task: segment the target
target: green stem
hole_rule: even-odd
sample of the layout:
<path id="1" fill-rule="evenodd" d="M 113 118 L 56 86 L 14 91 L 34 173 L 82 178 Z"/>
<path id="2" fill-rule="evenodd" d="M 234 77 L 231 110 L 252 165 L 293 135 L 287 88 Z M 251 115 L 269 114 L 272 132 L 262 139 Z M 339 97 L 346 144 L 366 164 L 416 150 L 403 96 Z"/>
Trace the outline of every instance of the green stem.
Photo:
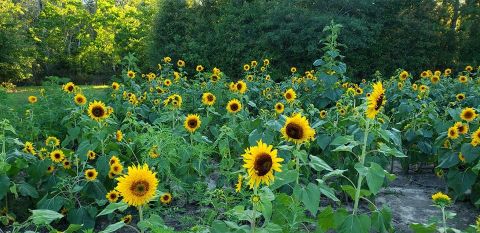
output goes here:
<path id="1" fill-rule="evenodd" d="M 300 170 L 300 163 L 299 158 L 297 155 L 295 159 L 296 163 L 296 166 L 297 176 L 296 182 L 297 186 L 299 184 Z M 296 151 L 299 152 L 301 144 L 297 144 L 296 147 Z"/>
<path id="2" fill-rule="evenodd" d="M 443 228 L 443 232 L 447 232 L 446 217 L 445 211 L 445 207 L 443 207 L 441 208 L 442 212 Z"/>
<path id="3" fill-rule="evenodd" d="M 360 157 L 360 163 L 363 167 L 365 160 L 366 155 L 366 151 L 368 136 L 369 132 L 370 120 L 368 119 L 366 119 L 366 126 L 364 134 L 364 138 L 363 142 L 362 153 Z M 363 175 L 359 173 L 359 176 L 356 189 L 354 204 L 353 214 L 355 215 L 358 209 L 358 207 L 360 196 L 361 188 L 364 177 Z"/>
<path id="4" fill-rule="evenodd" d="M 140 222 L 143 222 L 143 211 L 142 206 L 139 206 L 139 212 Z M 142 228 L 141 231 L 141 233 L 143 233 L 144 232 Z"/>
<path id="5" fill-rule="evenodd" d="M 255 217 L 256 213 L 255 212 L 256 210 L 255 205 L 257 204 L 252 202 L 252 211 L 253 209 L 252 213 L 253 217 L 252 215 L 251 227 L 252 233 L 256 232 L 255 231 L 256 225 L 256 219 Z M 257 187 L 255 187 L 254 190 L 254 195 L 257 195 Z"/>

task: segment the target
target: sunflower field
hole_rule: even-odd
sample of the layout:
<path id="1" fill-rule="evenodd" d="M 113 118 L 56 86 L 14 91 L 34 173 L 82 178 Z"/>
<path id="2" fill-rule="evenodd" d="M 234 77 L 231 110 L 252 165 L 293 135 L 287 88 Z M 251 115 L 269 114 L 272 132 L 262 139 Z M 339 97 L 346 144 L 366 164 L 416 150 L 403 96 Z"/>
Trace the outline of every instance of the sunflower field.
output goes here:
<path id="1" fill-rule="evenodd" d="M 50 77 L 36 94 L 24 97 L 17 103 L 8 102 L 14 87 L 3 85 L 0 90 L 0 145 L 0 232 L 200 232 L 204 233 L 279 232 L 338 232 L 342 233 L 401 232 L 395 223 L 396 209 L 378 202 L 378 198 L 399 175 L 426 168 L 446 185 L 427 197 L 436 210 L 432 212 L 428 222 L 409 222 L 407 228 L 412 232 L 480 232 L 480 220 L 477 209 L 480 205 L 480 115 L 480 67 L 470 65 L 461 70 L 427 70 L 417 75 L 400 68 L 390 77 L 377 72 L 374 77 L 355 83 L 347 74 L 347 65 L 342 62 L 338 39 L 340 25 L 332 23 L 324 29 L 328 36 L 323 41 L 323 55 L 313 62 L 313 70 L 301 70 L 294 67 L 283 77 L 272 77 L 270 59 L 262 57 L 239 65 L 243 70 L 239 79 L 232 79 L 218 67 L 206 67 L 166 56 L 154 70 L 141 70 L 137 59 L 132 54 L 123 58 L 121 71 L 112 77 L 108 87 L 93 92 L 62 78 Z M 469 202 L 473 221 L 459 228 L 455 224 L 457 217 L 452 208 L 460 202 Z"/>

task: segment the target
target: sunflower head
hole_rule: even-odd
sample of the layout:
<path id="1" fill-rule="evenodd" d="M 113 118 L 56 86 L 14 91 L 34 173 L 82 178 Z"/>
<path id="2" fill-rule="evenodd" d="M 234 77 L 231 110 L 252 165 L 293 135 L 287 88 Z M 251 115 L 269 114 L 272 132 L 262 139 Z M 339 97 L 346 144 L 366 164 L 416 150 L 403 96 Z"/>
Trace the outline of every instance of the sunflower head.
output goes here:
<path id="1" fill-rule="evenodd" d="M 295 67 L 291 67 L 290 69 L 291 73 L 296 73 L 297 72 L 297 68 Z"/>
<path id="2" fill-rule="evenodd" d="M 153 159 L 158 158 L 160 155 L 158 151 L 158 146 L 154 145 L 156 146 L 152 146 L 149 151 L 149 156 Z"/>
<path id="3" fill-rule="evenodd" d="M 439 192 L 432 195 L 432 199 L 435 204 L 441 206 L 447 206 L 451 204 L 451 199 L 448 195 L 441 193 L 443 192 Z"/>
<path id="4" fill-rule="evenodd" d="M 210 77 L 211 82 L 216 83 L 220 78 L 218 75 L 214 74 L 213 73 Z"/>
<path id="5" fill-rule="evenodd" d="M 54 165 L 50 165 L 47 169 L 47 173 L 53 173 L 53 172 L 55 169 Z"/>
<path id="6" fill-rule="evenodd" d="M 71 167 L 71 162 L 65 159 L 63 162 L 63 165 L 64 169 L 70 169 Z"/>
<path id="7" fill-rule="evenodd" d="M 471 136 L 472 140 L 471 144 L 474 146 L 477 146 L 480 142 L 480 128 L 479 128 L 474 132 L 473 132 Z"/>
<path id="8" fill-rule="evenodd" d="M 416 91 L 418 88 L 417 84 L 412 84 L 412 89 Z"/>
<path id="9" fill-rule="evenodd" d="M 184 125 L 185 129 L 191 133 L 195 132 L 201 125 L 201 121 L 199 115 L 197 114 L 188 114 L 184 122 Z"/>
<path id="10" fill-rule="evenodd" d="M 290 141 L 296 144 L 301 144 L 308 141 L 313 140 L 315 134 L 315 130 L 311 128 L 308 121 L 306 117 L 301 115 L 300 113 L 295 113 L 291 117 L 287 117 L 287 119 L 281 131 L 282 135 L 285 140 Z"/>
<path id="11" fill-rule="evenodd" d="M 444 72 L 445 76 L 449 76 L 452 72 L 453 71 L 449 68 L 447 68 L 447 70 L 446 68 Z"/>
<path id="12" fill-rule="evenodd" d="M 249 64 L 245 64 L 243 67 L 243 70 L 246 71 L 250 70 L 250 65 Z"/>
<path id="13" fill-rule="evenodd" d="M 36 96 L 29 96 L 28 98 L 28 102 L 32 104 L 37 102 L 37 100 L 38 100 Z"/>
<path id="14" fill-rule="evenodd" d="M 216 96 L 209 92 L 205 92 L 207 93 L 203 93 L 202 98 L 202 102 L 204 105 L 211 106 L 215 103 L 216 99 Z"/>
<path id="15" fill-rule="evenodd" d="M 172 195 L 169 193 L 165 193 L 161 195 L 160 198 L 161 203 L 166 204 L 170 204 L 172 200 Z"/>
<path id="16" fill-rule="evenodd" d="M 463 154 L 460 152 L 458 155 L 459 160 L 463 163 L 465 163 L 466 160 Z"/>
<path id="17" fill-rule="evenodd" d="M 119 158 L 116 156 L 112 156 L 109 161 L 109 165 L 111 166 L 115 164 L 119 164 L 120 162 Z"/>
<path id="18" fill-rule="evenodd" d="M 120 175 L 122 173 L 123 169 L 123 165 L 120 163 L 116 163 L 111 165 L 110 166 L 110 172 L 116 175 Z"/>
<path id="19" fill-rule="evenodd" d="M 197 65 L 196 70 L 198 72 L 202 72 L 204 69 L 205 68 L 201 65 Z"/>
<path id="20" fill-rule="evenodd" d="M 248 180 L 249 188 L 258 187 L 261 183 L 269 186 L 271 182 L 274 181 L 274 171 L 281 172 L 282 165 L 280 164 L 284 159 L 277 156 L 277 150 L 273 149 L 273 145 L 268 145 L 259 140 L 256 146 L 249 147 L 242 156 L 243 156 L 244 163 L 243 167 L 247 170 L 249 182 Z"/>
<path id="21" fill-rule="evenodd" d="M 52 161 L 57 163 L 61 163 L 65 158 L 64 152 L 62 150 L 56 149 L 58 150 L 55 150 L 50 153 L 50 157 Z"/>
<path id="22" fill-rule="evenodd" d="M 460 115 L 461 119 L 466 120 L 464 121 L 470 122 L 474 120 L 477 116 L 475 109 L 467 107 L 463 109 Z"/>
<path id="23" fill-rule="evenodd" d="M 123 138 L 123 134 L 121 130 L 117 130 L 115 136 L 115 137 L 117 141 L 117 142 L 121 142 Z"/>
<path id="24" fill-rule="evenodd" d="M 48 146 L 52 146 L 56 147 L 60 145 L 60 140 L 57 138 L 53 136 L 49 136 L 45 141 L 45 144 Z"/>
<path id="25" fill-rule="evenodd" d="M 68 93 L 73 93 L 75 89 L 75 84 L 73 82 L 69 82 L 67 83 L 63 86 L 63 90 Z"/>
<path id="26" fill-rule="evenodd" d="M 279 102 L 275 104 L 275 109 L 276 113 L 280 114 L 283 113 L 284 109 L 284 104 L 280 102 Z"/>
<path id="27" fill-rule="evenodd" d="M 28 142 L 28 141 L 24 143 L 24 146 L 23 151 L 30 154 L 35 155 L 36 153 L 34 146 L 32 142 Z"/>
<path id="28" fill-rule="evenodd" d="M 367 97 L 367 107 L 366 114 L 368 118 L 373 119 L 380 111 L 381 107 L 385 104 L 386 100 L 385 95 L 385 90 L 381 82 L 376 82 L 378 83 L 373 84 L 373 91 L 371 92 L 369 97 Z"/>
<path id="29" fill-rule="evenodd" d="M 163 83 L 164 83 L 165 86 L 171 86 L 172 83 L 170 79 L 165 79 Z"/>
<path id="30" fill-rule="evenodd" d="M 97 173 L 96 169 L 87 169 L 85 172 L 85 179 L 90 182 L 91 181 L 97 180 L 96 179 L 98 175 L 98 171 Z"/>
<path id="31" fill-rule="evenodd" d="M 120 192 L 124 202 L 131 206 L 135 206 L 136 207 L 141 206 L 149 202 L 153 197 L 156 191 L 158 185 L 158 181 L 156 177 L 156 173 L 152 172 L 145 163 L 144 165 L 132 166 L 128 167 L 128 173 L 118 178 L 117 179 L 118 183 L 117 184 L 116 190 Z"/>
<path id="32" fill-rule="evenodd" d="M 119 192 L 115 190 L 112 190 L 106 194 L 106 196 L 107 200 L 111 203 L 113 203 L 117 202 L 120 196 L 120 193 Z"/>
<path id="33" fill-rule="evenodd" d="M 324 119 L 327 115 L 327 111 L 325 110 L 321 110 L 319 114 L 320 114 L 320 118 Z"/>
<path id="34" fill-rule="evenodd" d="M 427 71 L 423 71 L 421 74 L 422 79 L 423 78 L 425 78 L 429 77 L 429 73 Z"/>
<path id="35" fill-rule="evenodd" d="M 458 81 L 461 83 L 465 83 L 469 80 L 468 79 L 466 76 L 462 75 L 458 77 Z"/>
<path id="36" fill-rule="evenodd" d="M 430 79 L 433 84 L 437 84 L 440 80 L 440 77 L 436 75 L 433 76 L 432 75 Z"/>
<path id="37" fill-rule="evenodd" d="M 87 156 L 89 160 L 94 160 L 96 157 L 96 153 L 94 151 L 90 150 L 87 152 Z"/>
<path id="38" fill-rule="evenodd" d="M 101 121 L 107 118 L 108 116 L 107 108 L 103 102 L 94 100 L 96 101 L 90 103 L 88 109 L 88 114 L 90 117 L 91 118 L 96 121 Z"/>
<path id="39" fill-rule="evenodd" d="M 296 97 L 296 92 L 291 88 L 289 89 L 285 92 L 284 91 L 284 96 L 285 100 L 289 103 L 291 103 L 295 100 L 297 96 Z"/>
<path id="40" fill-rule="evenodd" d="M 473 67 L 469 65 L 468 64 L 465 68 L 466 71 L 471 72 L 473 69 Z"/>
<path id="41" fill-rule="evenodd" d="M 236 99 L 231 99 L 227 104 L 226 108 L 229 113 L 237 113 L 242 110 L 242 105 L 240 101 Z"/>
<path id="42" fill-rule="evenodd" d="M 236 88 L 235 88 L 239 93 L 244 94 L 247 90 L 247 85 L 243 80 L 240 80 L 235 84 Z"/>
<path id="43" fill-rule="evenodd" d="M 408 78 L 409 74 L 407 71 L 402 71 L 399 76 L 400 80 L 404 81 Z"/>
<path id="44" fill-rule="evenodd" d="M 458 128 L 454 126 L 453 126 L 449 128 L 447 134 L 448 138 L 453 139 L 455 139 L 459 137 L 459 135 Z"/>
<path id="45" fill-rule="evenodd" d="M 127 72 L 127 77 L 131 79 L 134 79 L 136 75 L 134 71 L 130 70 Z"/>
<path id="46" fill-rule="evenodd" d="M 456 95 L 456 99 L 459 101 L 463 101 L 465 98 L 465 94 L 461 93 Z"/>
<path id="47" fill-rule="evenodd" d="M 113 82 L 111 86 L 113 90 L 116 90 L 114 91 L 119 90 L 120 86 L 117 82 Z"/>
<path id="48" fill-rule="evenodd" d="M 121 218 L 123 219 L 121 219 L 125 224 L 129 224 L 131 223 L 133 218 L 132 215 L 128 214 L 130 215 L 127 215 Z"/>
<path id="49" fill-rule="evenodd" d="M 185 65 L 185 61 L 181 60 L 178 60 L 177 62 L 177 66 L 180 67 L 184 67 Z"/>
<path id="50" fill-rule="evenodd" d="M 456 122 L 454 126 L 455 126 L 460 134 L 466 134 L 468 132 L 469 128 L 468 124 L 464 124 L 461 122 Z"/>

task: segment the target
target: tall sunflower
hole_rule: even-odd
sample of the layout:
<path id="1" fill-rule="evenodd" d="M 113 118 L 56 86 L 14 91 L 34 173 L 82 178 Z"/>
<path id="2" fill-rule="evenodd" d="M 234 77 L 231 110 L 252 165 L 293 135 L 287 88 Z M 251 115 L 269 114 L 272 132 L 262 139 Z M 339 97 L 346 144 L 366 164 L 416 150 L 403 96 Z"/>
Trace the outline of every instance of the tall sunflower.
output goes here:
<path id="1" fill-rule="evenodd" d="M 240 101 L 236 99 L 234 99 L 230 100 L 227 104 L 227 106 L 226 108 L 229 113 L 236 113 L 240 111 L 241 111 L 242 107 L 242 105 Z"/>
<path id="2" fill-rule="evenodd" d="M 378 83 L 373 84 L 373 90 L 370 94 L 370 95 L 367 99 L 367 107 L 366 114 L 368 118 L 373 119 L 379 113 L 381 108 L 385 103 L 386 102 L 385 97 L 385 90 L 381 82 L 376 82 Z"/>
<path id="3" fill-rule="evenodd" d="M 188 114 L 186 118 L 185 117 L 184 125 L 185 129 L 191 133 L 195 132 L 201 125 L 201 121 L 199 115 L 197 114 Z"/>
<path id="4" fill-rule="evenodd" d="M 296 98 L 296 92 L 291 88 L 287 90 L 283 95 L 285 99 L 288 103 L 292 103 Z"/>
<path id="5" fill-rule="evenodd" d="M 205 92 L 207 93 L 203 93 L 202 98 L 202 102 L 204 105 L 211 106 L 215 103 L 216 99 L 216 96 L 209 92 Z"/>
<path id="6" fill-rule="evenodd" d="M 311 128 L 308 121 L 306 117 L 301 115 L 300 113 L 297 113 L 292 116 L 287 118 L 286 122 L 281 130 L 282 135 L 285 140 L 290 141 L 296 144 L 301 144 L 310 140 L 312 140 L 315 135 L 315 129 Z"/>
<path id="7" fill-rule="evenodd" d="M 463 109 L 460 115 L 461 119 L 466 120 L 464 121 L 470 122 L 474 120 L 477 116 L 475 109 L 467 107 Z"/>
<path id="8" fill-rule="evenodd" d="M 120 192 L 124 202 L 131 206 L 135 206 L 136 207 L 141 206 L 147 203 L 152 199 L 154 195 L 158 185 L 158 181 L 156 177 L 156 173 L 152 172 L 145 163 L 144 165 L 132 166 L 128 167 L 128 173 L 121 177 L 117 178 L 118 183 L 116 189 L 116 190 Z"/>
<path id="9" fill-rule="evenodd" d="M 74 100 L 74 102 L 78 105 L 83 105 L 85 104 L 87 100 L 85 96 L 79 93 L 80 94 L 75 95 Z"/>
<path id="10" fill-rule="evenodd" d="M 262 140 L 258 141 L 256 146 L 253 146 L 245 150 L 245 153 L 242 155 L 244 159 L 244 163 L 243 167 L 247 170 L 249 182 L 248 183 L 251 188 L 255 187 L 256 188 L 262 183 L 269 186 L 271 182 L 274 181 L 274 171 L 281 172 L 282 165 L 280 164 L 284 159 L 277 156 L 277 150 L 271 145 L 264 144 Z"/>
<path id="11" fill-rule="evenodd" d="M 88 109 L 88 114 L 90 117 L 91 118 L 96 121 L 101 121 L 108 117 L 107 109 L 104 103 L 100 101 L 96 101 L 95 99 L 95 101 L 90 103 Z"/>

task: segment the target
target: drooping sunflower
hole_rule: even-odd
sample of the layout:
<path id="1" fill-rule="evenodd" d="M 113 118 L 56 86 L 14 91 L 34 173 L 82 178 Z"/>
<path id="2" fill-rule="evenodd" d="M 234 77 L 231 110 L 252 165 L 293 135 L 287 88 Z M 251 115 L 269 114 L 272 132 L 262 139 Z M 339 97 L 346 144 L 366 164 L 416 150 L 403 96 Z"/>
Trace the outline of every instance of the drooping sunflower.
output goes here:
<path id="1" fill-rule="evenodd" d="M 466 76 L 462 75 L 458 77 L 458 81 L 461 83 L 465 83 L 469 80 L 468 79 Z"/>
<path id="2" fill-rule="evenodd" d="M 461 119 L 466 120 L 464 121 L 470 122 L 474 120 L 477 116 L 475 109 L 467 107 L 463 109 L 460 115 Z"/>
<path id="3" fill-rule="evenodd" d="M 172 200 L 173 199 L 171 194 L 169 193 L 165 193 L 160 196 L 160 201 L 164 204 L 170 204 Z"/>
<path id="4" fill-rule="evenodd" d="M 101 121 L 108 117 L 107 109 L 104 103 L 100 101 L 96 101 L 96 99 L 94 102 L 90 102 L 88 109 L 88 114 L 90 117 L 91 118 L 96 121 Z"/>
<path id="5" fill-rule="evenodd" d="M 151 147 L 148 154 L 149 154 L 150 158 L 154 159 L 159 157 L 160 155 L 158 151 L 158 147 L 159 146 L 155 145 Z"/>
<path id="6" fill-rule="evenodd" d="M 94 151 L 90 150 L 87 152 L 87 156 L 89 160 L 94 160 L 96 157 L 96 153 Z"/>
<path id="7" fill-rule="evenodd" d="M 285 99 L 288 103 L 291 103 L 295 101 L 296 97 L 296 92 L 291 88 L 289 89 L 283 94 Z"/>
<path id="8" fill-rule="evenodd" d="M 121 220 L 126 224 L 130 224 L 131 223 L 133 218 L 132 215 L 128 214 L 129 215 L 125 215 L 124 218 L 123 216 Z"/>
<path id="9" fill-rule="evenodd" d="M 320 114 L 320 118 L 324 119 L 327 115 L 327 111 L 325 110 L 321 110 L 319 114 Z"/>
<path id="10" fill-rule="evenodd" d="M 121 142 L 123 138 L 123 134 L 121 130 L 117 130 L 115 136 L 115 137 L 117 141 L 117 142 Z"/>
<path id="11" fill-rule="evenodd" d="M 74 100 L 74 102 L 78 105 L 83 105 L 85 104 L 87 100 L 85 96 L 79 93 L 80 94 L 75 95 Z"/>
<path id="12" fill-rule="evenodd" d="M 229 113 L 236 113 L 242 110 L 242 105 L 240 101 L 236 99 L 231 99 L 227 104 L 226 108 Z"/>
<path id="13" fill-rule="evenodd" d="M 457 122 L 453 125 L 456 127 L 457 127 L 458 132 L 461 134 L 466 134 L 468 132 L 469 128 L 468 124 L 464 124 L 461 122 Z"/>
<path id="14" fill-rule="evenodd" d="M 381 107 L 385 104 L 386 100 L 385 95 L 385 90 L 381 82 L 376 82 L 378 83 L 373 84 L 373 90 L 370 95 L 371 96 L 367 97 L 367 107 L 366 114 L 368 118 L 373 119 L 380 111 Z"/>
<path id="15" fill-rule="evenodd" d="M 461 93 L 456 95 L 456 99 L 459 101 L 461 101 L 465 99 L 465 94 Z"/>
<path id="16" fill-rule="evenodd" d="M 244 94 L 247 90 L 247 84 L 242 80 L 238 80 L 236 84 L 235 83 L 236 89 L 239 93 Z"/>
<path id="17" fill-rule="evenodd" d="M 61 163 L 65 158 L 64 152 L 62 150 L 56 149 L 58 150 L 55 150 L 50 153 L 50 157 L 53 162 L 57 163 Z"/>
<path id="18" fill-rule="evenodd" d="M 55 147 L 60 145 L 60 140 L 57 138 L 53 136 L 49 136 L 45 141 L 45 144 L 48 146 L 55 146 Z"/>
<path id="19" fill-rule="evenodd" d="M 119 192 L 115 190 L 112 190 L 106 194 L 106 196 L 107 200 L 111 203 L 113 203 L 117 202 L 120 196 L 120 193 Z"/>
<path id="20" fill-rule="evenodd" d="M 455 139 L 459 137 L 459 133 L 457 127 L 453 126 L 449 128 L 448 131 L 448 138 L 453 139 Z"/>
<path id="21" fill-rule="evenodd" d="M 28 102 L 32 104 L 37 102 L 37 100 L 38 100 L 36 96 L 29 96 L 28 98 Z"/>
<path id="22" fill-rule="evenodd" d="M 240 175 L 239 173 L 237 183 L 235 185 L 235 190 L 237 193 L 241 191 L 243 182 L 243 175 Z"/>
<path id="23" fill-rule="evenodd" d="M 197 65 L 196 70 L 198 72 L 202 72 L 204 69 L 205 68 L 201 65 Z"/>
<path id="24" fill-rule="evenodd" d="M 433 194 L 432 197 L 433 202 L 437 205 L 443 206 L 447 206 L 451 204 L 451 199 L 448 195 L 441 193 L 443 192 L 440 192 Z"/>
<path id="25" fill-rule="evenodd" d="M 197 114 L 188 114 L 186 118 L 185 117 L 184 125 L 185 129 L 191 133 L 195 132 L 201 125 L 201 121 L 199 115 Z"/>
<path id="26" fill-rule="evenodd" d="M 74 92 L 75 88 L 75 84 L 73 82 L 69 82 L 67 83 L 63 86 L 63 90 L 68 93 L 70 93 Z"/>
<path id="27" fill-rule="evenodd" d="M 315 135 L 315 129 L 311 128 L 308 121 L 306 117 L 301 115 L 300 113 L 297 113 L 292 116 L 287 118 L 285 123 L 281 131 L 282 135 L 285 140 L 290 141 L 296 144 L 301 144 L 310 140 L 312 140 Z"/>
<path id="28" fill-rule="evenodd" d="M 90 182 L 91 181 L 97 180 L 96 179 L 98 175 L 98 171 L 97 173 L 96 169 L 87 169 L 85 172 L 85 179 Z"/>
<path id="29" fill-rule="evenodd" d="M 250 188 L 257 187 L 262 183 L 268 186 L 274 179 L 274 171 L 281 172 L 282 165 L 280 164 L 284 159 L 277 156 L 277 150 L 271 145 L 264 144 L 261 139 L 260 141 L 258 141 L 256 146 L 248 147 L 243 155 L 244 164 L 243 167 L 247 170 L 248 176 L 249 181 L 248 182 Z"/>
<path id="30" fill-rule="evenodd" d="M 280 114 L 283 113 L 284 109 L 284 104 L 279 102 L 275 104 L 275 109 L 276 113 Z"/>
<path id="31" fill-rule="evenodd" d="M 114 163 L 116 164 L 112 164 L 110 167 L 110 172 L 116 175 L 120 175 L 122 173 L 123 169 L 123 165 L 120 163 Z"/>
<path id="32" fill-rule="evenodd" d="M 131 78 L 129 79 L 134 79 L 136 75 L 134 71 L 130 70 L 127 72 L 127 77 Z"/>
<path id="33" fill-rule="evenodd" d="M 207 93 L 203 93 L 202 98 L 202 102 L 204 105 L 211 106 L 215 103 L 216 99 L 216 96 L 209 92 L 205 92 Z"/>
<path id="34" fill-rule="evenodd" d="M 128 173 L 121 177 L 117 178 L 118 183 L 116 189 L 116 190 L 120 192 L 124 202 L 131 206 L 135 206 L 136 207 L 141 206 L 147 203 L 152 199 L 154 195 L 158 185 L 158 181 L 156 177 L 156 173 L 152 172 L 145 163 L 144 165 L 132 166 L 128 167 Z"/>

